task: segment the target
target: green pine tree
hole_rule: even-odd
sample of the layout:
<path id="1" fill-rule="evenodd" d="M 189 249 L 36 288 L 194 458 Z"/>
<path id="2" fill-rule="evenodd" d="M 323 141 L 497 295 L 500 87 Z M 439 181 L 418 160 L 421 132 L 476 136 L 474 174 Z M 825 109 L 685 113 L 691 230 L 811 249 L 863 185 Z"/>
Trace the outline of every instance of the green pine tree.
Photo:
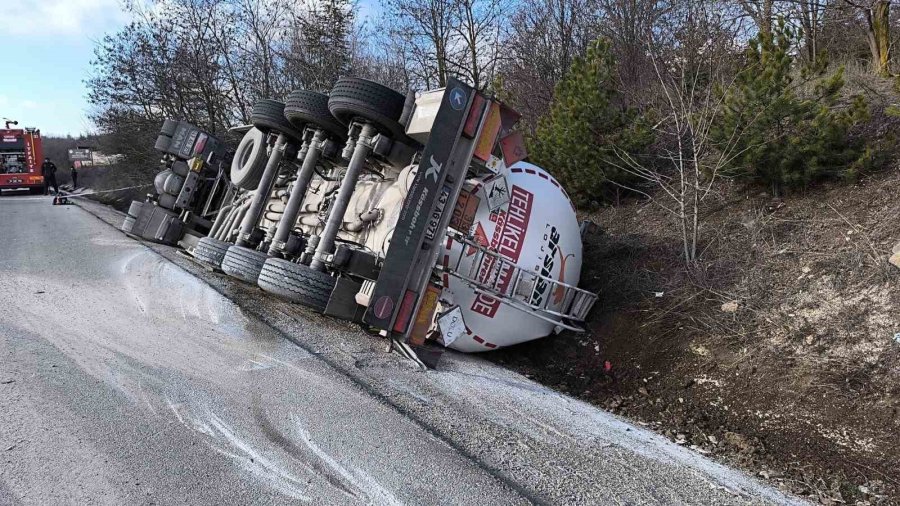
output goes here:
<path id="1" fill-rule="evenodd" d="M 713 133 L 713 138 L 722 145 L 728 145 L 734 155 L 730 169 L 731 176 L 746 178 L 767 186 L 777 195 L 785 188 L 802 188 L 820 179 L 853 176 L 872 161 L 872 149 L 867 149 L 863 141 L 851 138 L 848 133 L 853 126 L 867 118 L 868 108 L 863 97 L 853 97 L 849 107 L 837 107 L 844 84 L 842 67 L 830 76 L 822 77 L 822 69 L 794 71 L 792 49 L 796 43 L 796 36 L 782 19 L 774 29 L 751 40 L 745 54 L 745 66 L 725 96 L 725 107 Z M 806 96 L 799 96 L 802 89 L 807 89 Z"/>
<path id="2" fill-rule="evenodd" d="M 624 165 L 616 150 L 631 154 L 645 150 L 652 141 L 652 133 L 638 117 L 636 111 L 616 104 L 618 92 L 615 86 L 615 63 L 606 40 L 597 40 L 589 47 L 585 56 L 575 60 L 565 76 L 557 85 L 549 113 L 539 121 L 534 136 L 530 139 L 529 152 L 536 163 L 553 172 L 566 186 L 576 203 L 582 204 L 608 200 L 615 190 L 614 182 L 627 185 L 634 178 L 619 168 Z"/>
<path id="3" fill-rule="evenodd" d="M 295 70 L 295 78 L 300 86 L 307 89 L 325 92 L 331 89 L 338 79 L 351 73 L 352 52 L 350 44 L 355 17 L 354 3 L 350 0 L 322 0 L 308 4 L 310 9 L 297 18 L 296 35 L 290 58 L 299 68 Z"/>

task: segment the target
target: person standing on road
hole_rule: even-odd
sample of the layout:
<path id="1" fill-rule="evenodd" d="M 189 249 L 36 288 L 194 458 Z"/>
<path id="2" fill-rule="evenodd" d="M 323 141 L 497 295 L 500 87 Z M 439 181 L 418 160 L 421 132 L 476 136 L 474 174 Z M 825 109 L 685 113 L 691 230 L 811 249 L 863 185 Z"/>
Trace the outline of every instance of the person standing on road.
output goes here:
<path id="1" fill-rule="evenodd" d="M 78 172 L 75 166 L 73 165 L 72 164 L 70 171 L 72 183 L 72 188 L 74 191 L 77 187 L 77 180 Z"/>
<path id="2" fill-rule="evenodd" d="M 51 185 L 54 189 L 54 193 L 57 194 L 59 193 L 56 177 L 57 166 L 48 158 L 45 159 L 42 165 L 42 170 L 45 183 L 45 195 L 49 194 L 49 189 Z"/>

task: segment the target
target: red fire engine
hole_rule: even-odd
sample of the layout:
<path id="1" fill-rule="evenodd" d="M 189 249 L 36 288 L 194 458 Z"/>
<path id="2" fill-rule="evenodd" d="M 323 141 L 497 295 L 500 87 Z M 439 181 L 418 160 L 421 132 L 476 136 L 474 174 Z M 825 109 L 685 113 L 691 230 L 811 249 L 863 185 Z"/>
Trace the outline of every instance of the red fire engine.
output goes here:
<path id="1" fill-rule="evenodd" d="M 5 129 L 0 129 L 0 190 L 21 189 L 27 188 L 36 193 L 43 191 L 44 181 L 41 167 L 43 158 L 41 132 L 35 128 L 10 128 L 11 125 L 15 126 L 18 122 L 6 121 Z"/>

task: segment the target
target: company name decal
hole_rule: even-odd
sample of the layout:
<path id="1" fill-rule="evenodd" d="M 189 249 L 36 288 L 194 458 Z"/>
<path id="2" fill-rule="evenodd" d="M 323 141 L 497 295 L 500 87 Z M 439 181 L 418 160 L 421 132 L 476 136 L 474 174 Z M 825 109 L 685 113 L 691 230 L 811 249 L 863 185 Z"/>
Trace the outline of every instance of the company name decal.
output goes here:
<path id="1" fill-rule="evenodd" d="M 34 136 L 30 139 L 26 136 L 26 165 L 30 168 L 35 168 L 37 162 L 35 158 L 34 147 Z"/>
<path id="2" fill-rule="evenodd" d="M 569 257 L 574 256 L 574 254 L 565 255 L 559 246 L 560 238 L 560 234 L 555 226 L 549 225 L 550 229 L 549 232 L 545 232 L 544 241 L 547 243 L 541 248 L 545 255 L 540 265 L 536 266 L 535 270 L 545 277 L 552 278 L 556 262 L 556 256 L 559 255 L 560 272 L 559 273 L 559 281 L 565 283 L 565 264 Z M 551 283 L 542 278 L 537 280 L 531 299 L 532 304 L 543 305 L 546 293 Z M 565 288 L 558 285 L 553 294 L 553 303 L 557 305 L 561 303 L 565 293 Z"/>
<path id="3" fill-rule="evenodd" d="M 414 230 L 419 219 L 421 215 L 421 211 L 425 201 L 429 193 L 429 189 L 425 187 L 417 202 L 416 203 L 416 207 L 414 209 L 412 218 L 410 222 L 409 229 L 410 231 Z M 412 237 L 411 232 L 406 235 L 404 239 L 404 244 L 408 246 Z"/>
<path id="4" fill-rule="evenodd" d="M 495 261 L 491 256 L 482 263 L 477 279 L 482 283 L 493 285 L 495 279 L 499 279 L 496 285 L 499 292 L 505 290 L 510 283 L 513 273 L 512 266 L 518 261 L 524 242 L 530 218 L 534 197 L 532 193 L 514 185 L 511 191 L 508 209 L 497 213 L 496 225 L 489 247 L 511 263 L 495 266 Z M 491 318 L 496 314 L 500 301 L 488 295 L 479 294 L 471 307 L 473 311 Z"/>

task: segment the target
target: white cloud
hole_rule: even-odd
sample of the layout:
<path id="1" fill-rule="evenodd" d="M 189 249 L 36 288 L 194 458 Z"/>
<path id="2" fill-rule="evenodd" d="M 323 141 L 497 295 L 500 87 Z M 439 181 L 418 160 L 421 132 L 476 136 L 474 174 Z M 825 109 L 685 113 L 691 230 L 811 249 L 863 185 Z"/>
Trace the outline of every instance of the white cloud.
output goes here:
<path id="1" fill-rule="evenodd" d="M 2 21 L 3 31 L 8 34 L 37 36 L 88 35 L 99 33 L 112 24 L 119 24 L 125 18 L 119 0 L 3 0 Z"/>

